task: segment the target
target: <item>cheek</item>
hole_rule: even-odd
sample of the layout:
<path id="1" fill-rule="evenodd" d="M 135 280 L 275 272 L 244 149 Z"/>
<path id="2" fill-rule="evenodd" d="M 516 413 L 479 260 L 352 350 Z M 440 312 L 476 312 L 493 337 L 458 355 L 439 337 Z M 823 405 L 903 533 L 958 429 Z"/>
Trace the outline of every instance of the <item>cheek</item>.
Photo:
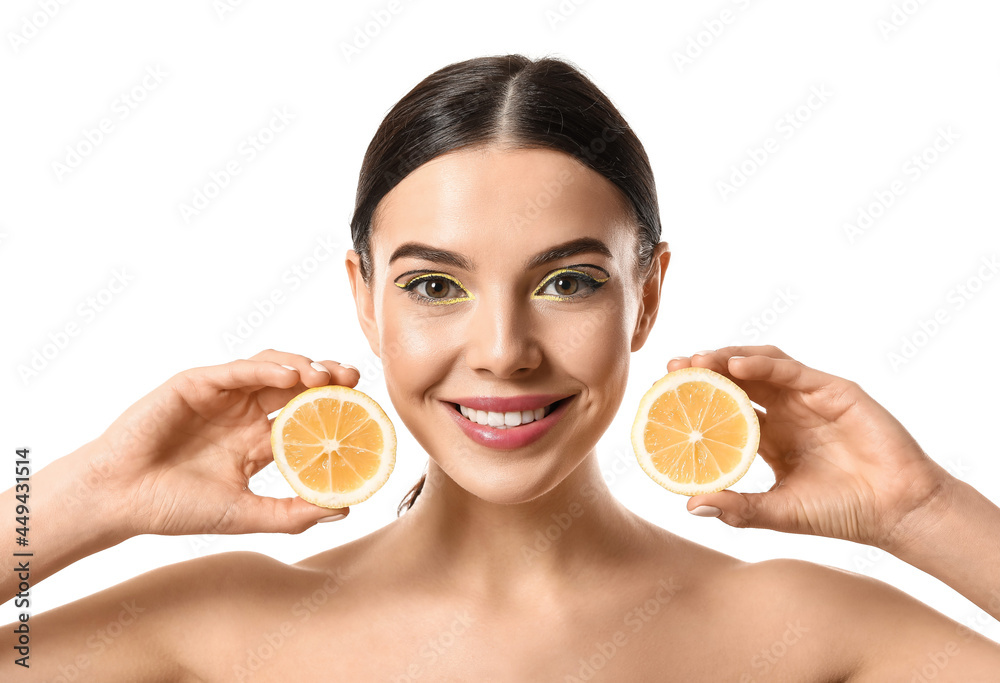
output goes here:
<path id="1" fill-rule="evenodd" d="M 389 393 L 398 408 L 413 403 L 419 403 L 423 391 L 442 377 L 446 368 L 454 364 L 455 349 L 448 344 L 455 344 L 454 335 L 442 334 L 442 323 L 433 317 L 409 315 L 405 308 L 394 304 L 387 304 L 380 329 L 380 354 Z"/>
<path id="2" fill-rule="evenodd" d="M 595 391 L 605 392 L 627 378 L 630 347 L 630 328 L 626 320 L 627 313 L 621 301 L 609 299 L 606 303 L 569 314 L 552 316 L 546 323 L 547 329 L 546 336 L 553 341 L 549 345 L 554 363 L 566 369 L 567 373 L 573 375 Z"/>

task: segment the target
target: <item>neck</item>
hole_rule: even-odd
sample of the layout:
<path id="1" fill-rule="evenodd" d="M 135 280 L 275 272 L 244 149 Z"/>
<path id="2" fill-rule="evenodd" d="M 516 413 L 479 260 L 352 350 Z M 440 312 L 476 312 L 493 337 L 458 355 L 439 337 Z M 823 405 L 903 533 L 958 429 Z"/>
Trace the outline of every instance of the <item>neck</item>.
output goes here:
<path id="1" fill-rule="evenodd" d="M 408 556 L 424 567 L 430 562 L 456 586 L 493 595 L 524 593 L 534 586 L 546 591 L 546 586 L 566 584 L 566 576 L 579 576 L 597 572 L 611 564 L 619 566 L 637 546 L 637 537 L 646 527 L 613 497 L 600 471 L 595 451 L 591 451 L 581 464 L 551 491 L 529 502 L 506 505 L 491 503 L 475 496 L 459 486 L 431 459 L 423 490 L 410 510 L 397 523 L 398 539 Z"/>

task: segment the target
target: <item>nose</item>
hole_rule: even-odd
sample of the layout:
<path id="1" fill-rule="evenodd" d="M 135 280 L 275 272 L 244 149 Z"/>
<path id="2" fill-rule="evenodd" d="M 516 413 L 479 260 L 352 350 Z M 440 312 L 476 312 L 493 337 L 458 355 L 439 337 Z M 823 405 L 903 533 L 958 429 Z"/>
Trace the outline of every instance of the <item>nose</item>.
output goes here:
<path id="1" fill-rule="evenodd" d="M 471 369 L 488 371 L 499 379 L 506 379 L 538 367 L 542 359 L 542 350 L 537 340 L 531 313 L 526 303 L 516 301 L 513 294 L 500 292 L 484 293 L 478 298 L 466 332 L 465 355 L 466 362 Z"/>

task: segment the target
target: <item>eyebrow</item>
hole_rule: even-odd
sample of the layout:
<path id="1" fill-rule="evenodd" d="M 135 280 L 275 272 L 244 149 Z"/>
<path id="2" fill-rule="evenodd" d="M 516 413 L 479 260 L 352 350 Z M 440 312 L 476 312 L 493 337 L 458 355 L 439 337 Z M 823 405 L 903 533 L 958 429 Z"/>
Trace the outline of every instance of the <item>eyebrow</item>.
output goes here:
<path id="1" fill-rule="evenodd" d="M 476 270 L 474 263 L 464 255 L 453 251 L 440 249 L 419 242 L 406 242 L 398 247 L 391 255 L 389 261 L 390 266 L 397 259 L 407 257 L 425 260 L 462 269 L 471 272 Z M 597 253 L 613 259 L 612 251 L 599 239 L 588 237 L 582 237 L 559 244 L 536 254 L 526 261 L 525 269 L 530 270 L 550 262 L 581 253 Z"/>

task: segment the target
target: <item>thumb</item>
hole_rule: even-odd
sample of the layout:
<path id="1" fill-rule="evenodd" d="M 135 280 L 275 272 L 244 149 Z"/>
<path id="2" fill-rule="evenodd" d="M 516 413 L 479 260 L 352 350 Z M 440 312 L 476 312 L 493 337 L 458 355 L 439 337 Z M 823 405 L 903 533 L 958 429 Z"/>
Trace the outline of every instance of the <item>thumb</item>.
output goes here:
<path id="1" fill-rule="evenodd" d="M 312 504 L 297 496 L 289 498 L 276 498 L 260 496 L 247 491 L 234 507 L 229 528 L 219 533 L 285 533 L 298 534 L 311 527 L 321 520 L 339 515 L 343 518 L 349 513 L 350 508 L 326 508 Z"/>
<path id="2" fill-rule="evenodd" d="M 743 493 L 727 490 L 714 493 L 694 496 L 687 503 L 688 511 L 699 516 L 716 517 L 730 526 L 740 528 L 761 528 L 781 530 L 788 525 L 777 495 L 773 492 L 755 493 Z M 717 515 L 716 510 L 720 511 Z"/>

